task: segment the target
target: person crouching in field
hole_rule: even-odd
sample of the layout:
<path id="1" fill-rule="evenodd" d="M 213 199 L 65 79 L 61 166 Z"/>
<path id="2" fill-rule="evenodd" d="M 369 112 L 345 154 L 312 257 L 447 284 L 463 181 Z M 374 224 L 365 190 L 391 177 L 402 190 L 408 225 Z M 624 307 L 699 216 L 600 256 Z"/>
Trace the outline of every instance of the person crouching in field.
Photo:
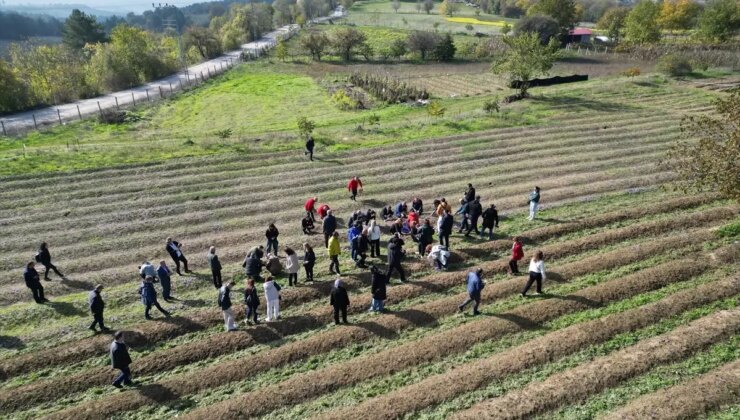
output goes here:
<path id="1" fill-rule="evenodd" d="M 150 310 L 153 305 L 163 314 L 167 317 L 171 314 L 160 306 L 157 299 L 157 293 L 153 283 L 153 277 L 147 276 L 141 284 L 139 288 L 139 293 L 141 296 L 142 302 L 145 307 L 145 318 L 149 320 L 153 318 L 150 315 Z"/>
<path id="2" fill-rule="evenodd" d="M 334 310 L 334 318 L 336 326 L 340 324 L 339 316 L 340 312 L 344 323 L 348 325 L 347 314 L 347 309 L 350 304 L 350 302 L 347 291 L 344 287 L 340 278 L 336 279 L 330 295 L 330 304 Z"/>
<path id="3" fill-rule="evenodd" d="M 105 303 L 101 295 L 103 285 L 99 284 L 88 294 L 88 305 L 93 317 L 93 321 L 89 328 L 91 331 L 97 332 L 96 327 L 95 329 L 96 323 L 100 328 L 101 332 L 107 332 L 111 331 L 104 325 L 104 319 L 103 315 L 104 311 Z"/>
<path id="4" fill-rule="evenodd" d="M 305 235 L 310 235 L 314 232 L 311 231 L 315 228 L 313 219 L 309 216 L 305 216 L 302 220 L 301 222 L 301 226 L 302 230 Z"/>
<path id="5" fill-rule="evenodd" d="M 253 321 L 255 325 L 259 325 L 258 317 L 258 308 L 260 303 L 257 291 L 255 285 L 255 281 L 252 279 L 248 279 L 244 294 L 245 294 L 246 316 L 245 322 L 251 326 Z"/>
<path id="6" fill-rule="evenodd" d="M 218 302 L 219 306 L 223 312 L 225 328 L 226 332 L 236 331 L 236 326 L 234 314 L 231 308 L 232 306 L 230 295 L 231 288 L 234 286 L 234 282 L 230 281 L 219 289 Z"/>
<path id="7" fill-rule="evenodd" d="M 221 274 L 222 268 L 220 261 L 216 252 L 215 246 L 210 246 L 207 256 L 207 260 L 210 268 L 212 272 L 212 278 L 214 286 L 217 289 L 222 287 L 222 278 Z"/>
<path id="8" fill-rule="evenodd" d="M 522 245 L 518 236 L 513 238 L 512 252 L 512 256 L 509 262 L 509 275 L 519 275 L 518 263 L 524 256 L 523 249 Z"/>
<path id="9" fill-rule="evenodd" d="M 481 299 L 481 293 L 485 285 L 482 279 L 482 268 L 478 268 L 469 272 L 466 277 L 467 289 L 469 297 L 458 307 L 459 312 L 463 312 L 465 308 L 470 302 L 474 302 L 473 309 L 473 315 L 479 315 L 480 313 L 478 310 Z"/>
<path id="10" fill-rule="evenodd" d="M 25 268 L 24 273 L 24 280 L 26 285 L 32 292 L 33 298 L 36 303 L 41 304 L 49 301 L 44 296 L 44 289 L 41 283 L 39 275 L 35 268 L 35 263 L 32 261 L 27 264 L 26 270 Z"/>
<path id="11" fill-rule="evenodd" d="M 122 384 L 129 386 L 133 386 L 134 384 L 131 377 L 130 367 L 129 367 L 132 362 L 127 346 L 124 342 L 124 335 L 122 331 L 117 331 L 114 336 L 114 340 L 111 344 L 110 349 L 110 353 L 112 368 L 120 370 L 112 385 L 117 388 L 122 388 Z"/>
<path id="12" fill-rule="evenodd" d="M 252 279 L 256 281 L 261 281 L 261 276 L 260 276 L 262 268 L 264 265 L 261 258 L 263 254 L 263 247 L 262 246 L 252 249 L 246 256 L 244 261 L 241 266 L 244 267 L 247 278 Z"/>
<path id="13" fill-rule="evenodd" d="M 304 209 L 306 212 L 306 217 L 310 218 L 313 221 L 315 221 L 315 217 L 314 214 L 315 208 L 318 198 L 319 197 L 313 197 L 308 199 L 304 205 Z"/>
<path id="14" fill-rule="evenodd" d="M 437 271 L 445 270 L 447 267 L 447 262 L 451 254 L 444 245 L 427 245 L 428 258 L 432 263 Z"/>
<path id="15" fill-rule="evenodd" d="M 271 322 L 280 319 L 280 294 L 281 286 L 270 276 L 265 279 L 263 286 L 267 307 L 266 322 Z"/>
<path id="16" fill-rule="evenodd" d="M 521 297 L 526 297 L 526 293 L 535 281 L 536 283 L 536 291 L 535 295 L 540 295 L 542 292 L 542 283 L 546 278 L 544 262 L 544 256 L 542 251 L 537 251 L 530 262 L 529 269 L 529 279 L 521 293 Z"/>

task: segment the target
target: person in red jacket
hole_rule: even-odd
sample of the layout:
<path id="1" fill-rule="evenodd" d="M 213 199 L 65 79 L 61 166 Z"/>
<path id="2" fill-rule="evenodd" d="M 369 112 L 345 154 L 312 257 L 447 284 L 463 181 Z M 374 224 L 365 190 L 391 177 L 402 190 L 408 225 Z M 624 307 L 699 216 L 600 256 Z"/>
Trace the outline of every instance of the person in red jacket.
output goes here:
<path id="1" fill-rule="evenodd" d="M 317 212 L 320 218 L 323 220 L 326 216 L 327 215 L 330 208 L 327 204 L 323 204 L 318 208 Z"/>
<path id="2" fill-rule="evenodd" d="M 304 206 L 305 212 L 306 210 L 307 217 L 311 219 L 311 221 L 315 221 L 314 213 L 316 204 L 318 199 L 317 197 L 314 197 L 307 200 Z"/>
<path id="3" fill-rule="evenodd" d="M 522 245 L 518 237 L 514 237 L 513 240 L 514 242 L 512 248 L 512 257 L 509 263 L 509 274 L 514 275 L 519 274 L 518 265 L 518 261 L 522 259 L 524 255 Z"/>
<path id="4" fill-rule="evenodd" d="M 348 190 L 352 193 L 351 198 L 354 201 L 356 201 L 356 197 L 358 192 L 358 188 L 361 192 L 362 191 L 363 185 L 360 179 L 356 176 L 354 176 L 349 182 L 347 186 Z"/>

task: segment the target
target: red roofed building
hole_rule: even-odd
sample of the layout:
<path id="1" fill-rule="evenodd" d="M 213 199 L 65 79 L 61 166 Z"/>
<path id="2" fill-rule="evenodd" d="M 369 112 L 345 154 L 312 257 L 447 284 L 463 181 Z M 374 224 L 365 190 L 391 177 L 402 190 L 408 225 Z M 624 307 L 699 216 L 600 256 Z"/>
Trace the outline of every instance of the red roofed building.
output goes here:
<path id="1" fill-rule="evenodd" d="M 593 33 L 590 29 L 586 28 L 575 28 L 569 31 L 566 40 L 567 43 L 588 43 L 591 41 L 591 37 Z"/>

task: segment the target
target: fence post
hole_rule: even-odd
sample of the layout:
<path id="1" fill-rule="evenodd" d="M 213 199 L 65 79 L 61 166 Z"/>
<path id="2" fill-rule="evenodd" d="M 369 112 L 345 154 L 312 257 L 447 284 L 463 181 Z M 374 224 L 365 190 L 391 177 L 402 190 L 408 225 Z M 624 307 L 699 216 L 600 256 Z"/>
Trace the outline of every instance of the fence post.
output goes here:
<path id="1" fill-rule="evenodd" d="M 149 91 L 147 87 L 145 90 L 146 92 L 146 97 L 148 102 L 152 101 L 151 100 L 149 95 Z"/>
<path id="2" fill-rule="evenodd" d="M 160 98 L 163 98 L 162 88 L 161 85 L 158 86 L 159 90 Z"/>
<path id="3" fill-rule="evenodd" d="M 99 109 L 100 116 L 102 117 L 103 115 L 102 108 L 99 101 L 97 101 L 97 105 Z"/>
<path id="4" fill-rule="evenodd" d="M 183 88 L 182 79 L 178 79 L 180 88 L 180 92 L 181 91 L 185 90 Z"/>
<path id="5" fill-rule="evenodd" d="M 38 129 L 37 122 L 35 115 L 35 113 L 32 114 L 35 130 L 36 129 Z"/>
<path id="6" fill-rule="evenodd" d="M 81 112 L 79 106 L 80 105 L 76 105 L 78 113 L 78 116 L 81 121 L 82 119 Z"/>
<path id="7" fill-rule="evenodd" d="M 131 93 L 133 106 L 136 106 L 136 103 L 135 98 L 133 90 Z"/>
<path id="8" fill-rule="evenodd" d="M 202 71 L 200 72 L 201 76 L 201 79 L 204 83 L 205 79 L 203 75 L 203 73 Z"/>
<path id="9" fill-rule="evenodd" d="M 59 124 L 62 125 L 62 121 L 59 109 L 58 108 L 56 109 L 58 116 Z"/>
<path id="10" fill-rule="evenodd" d="M 169 82 L 170 93 L 171 95 L 173 91 L 172 87 L 172 84 L 173 83 Z"/>
<path id="11" fill-rule="evenodd" d="M 2 125 L 3 136 L 7 136 L 7 134 L 5 126 L 3 121 L 0 121 L 0 125 Z"/>
<path id="12" fill-rule="evenodd" d="M 117 110 L 120 110 L 119 105 L 119 104 L 118 100 L 116 96 L 114 96 L 115 102 L 116 102 L 116 106 Z"/>

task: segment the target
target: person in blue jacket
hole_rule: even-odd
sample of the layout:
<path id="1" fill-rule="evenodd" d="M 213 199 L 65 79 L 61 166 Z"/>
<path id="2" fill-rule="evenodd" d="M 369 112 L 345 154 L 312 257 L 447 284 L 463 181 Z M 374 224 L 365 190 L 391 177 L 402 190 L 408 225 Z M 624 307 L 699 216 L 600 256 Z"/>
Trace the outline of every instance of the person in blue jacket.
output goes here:
<path id="1" fill-rule="evenodd" d="M 142 283 L 139 288 L 139 293 L 141 296 L 142 302 L 145 306 L 145 319 L 152 319 L 149 313 L 152 306 L 154 306 L 167 317 L 169 317 L 170 313 L 161 307 L 157 300 L 157 293 L 153 283 L 153 279 L 151 276 L 147 276 Z"/>
<path id="2" fill-rule="evenodd" d="M 480 313 L 478 310 L 481 298 L 481 293 L 485 285 L 482 279 L 482 270 L 480 267 L 469 272 L 466 277 L 467 289 L 469 297 L 458 307 L 459 312 L 463 312 L 465 308 L 470 302 L 474 302 L 473 309 L 473 315 L 479 315 Z"/>

